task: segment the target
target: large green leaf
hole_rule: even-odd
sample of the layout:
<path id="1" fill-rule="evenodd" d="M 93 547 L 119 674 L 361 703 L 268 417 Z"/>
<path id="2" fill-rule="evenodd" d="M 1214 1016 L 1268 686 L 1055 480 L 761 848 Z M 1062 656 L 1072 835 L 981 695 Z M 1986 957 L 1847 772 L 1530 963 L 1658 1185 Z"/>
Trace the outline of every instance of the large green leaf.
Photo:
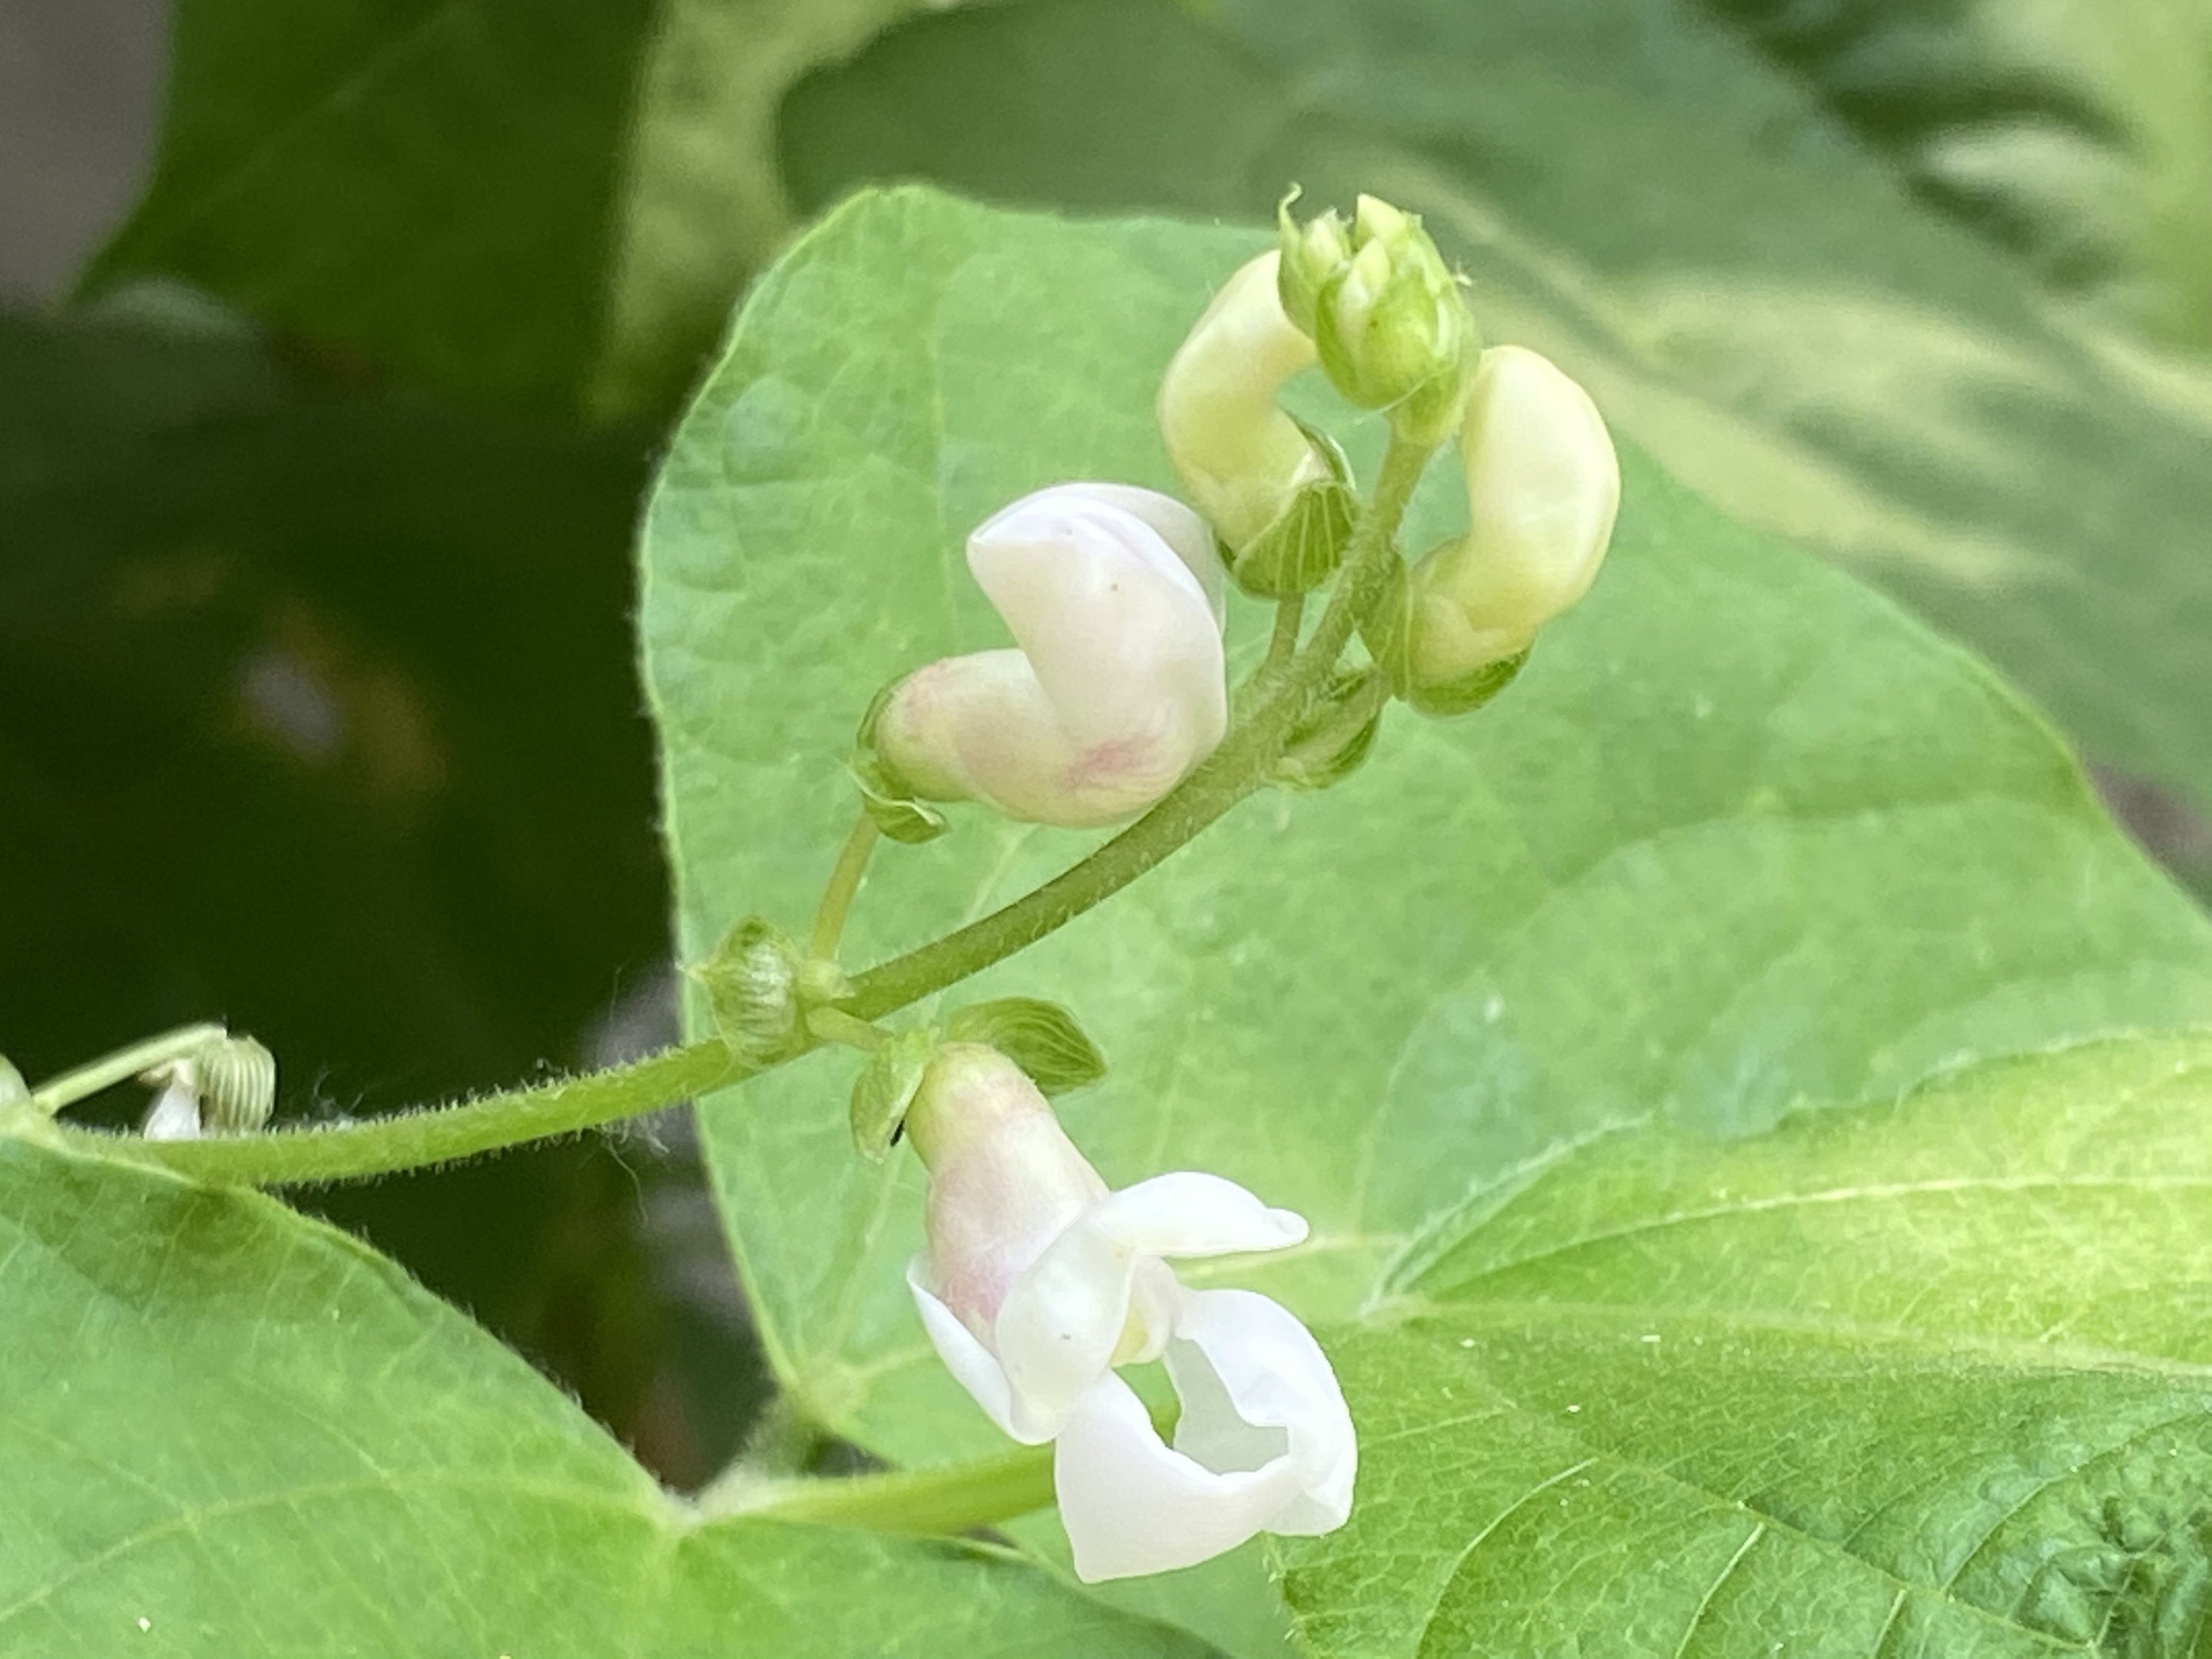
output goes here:
<path id="1" fill-rule="evenodd" d="M 1814 9 L 1769 0 L 1703 0 L 1707 10 L 1746 30 L 1759 48 L 1807 82 L 1826 106 L 1888 155 L 1930 199 L 2029 258 L 2049 285 L 2088 297 L 2155 337 L 2201 349 L 2212 345 L 2212 238 L 2207 238 L 2206 201 L 2212 186 L 2212 14 L 2196 0 L 2061 0 L 2032 6 L 1989 0 L 1869 0 Z"/>
<path id="2" fill-rule="evenodd" d="M 465 398 L 532 409 L 628 412 L 665 404 L 681 391 L 747 272 L 772 250 L 790 222 L 772 161 L 774 102 L 799 71 L 854 46 L 915 0 L 448 0 L 354 1 L 301 9 L 277 0 L 181 0 L 158 163 L 143 204 L 92 268 L 95 285 L 139 273 L 182 276 L 299 331 Z"/>
<path id="3" fill-rule="evenodd" d="M 155 1173 L 108 1164 L 0 1133 L 0 1650 L 47 1659 L 138 1653 L 226 1659 L 358 1659 L 358 1656 L 758 1656 L 1118 1655 L 1201 1659 L 1203 1647 L 1177 1632 L 1115 1615 L 1003 1552 L 758 1520 L 703 1522 L 660 1490 L 613 1441 L 517 1358 L 353 1240 L 253 1194 L 204 1191 Z"/>
<path id="4" fill-rule="evenodd" d="M 2142 358 L 2051 319 L 2021 265 L 1914 198 L 1901 172 L 1829 114 L 1794 70 L 1684 1 L 1220 0 L 1203 25 L 1166 0 L 1039 0 L 915 21 L 795 91 L 783 120 L 783 159 L 795 198 L 817 206 L 863 180 L 923 177 L 1001 199 L 1260 221 L 1292 178 L 1322 201 L 1372 190 L 1418 210 L 1471 276 L 1486 331 L 1544 349 L 1592 386 L 1617 423 L 1724 509 L 1850 564 L 1986 652 L 2043 698 L 2094 756 L 2212 799 L 2212 584 L 2211 390 L 2201 372 Z M 2205 246 L 2200 192 L 2185 198 L 2197 252 Z"/>
<path id="5" fill-rule="evenodd" d="M 2202 1655 L 2212 1589 L 2212 1039 L 2111 1043 L 1978 1069 L 1901 1103 L 1795 1118 L 1775 1134 L 1728 1148 L 1655 1131 L 1611 1136 L 1516 1171 L 1425 1237 L 1390 1277 L 1365 1332 L 1334 1347 L 1365 1441 L 1359 1504 L 1343 1533 L 1292 1547 L 1289 1595 L 1318 1654 L 1565 1653 L 1835 1656 Z"/>
<path id="6" fill-rule="evenodd" d="M 1632 448 L 1616 549 L 1592 598 L 1547 635 L 1522 679 L 1481 718 L 1444 725 L 1394 715 L 1368 768 L 1328 795 L 1258 799 L 1114 902 L 977 981 L 977 994 L 1042 994 L 1073 1007 L 1115 1069 L 1063 1115 L 1111 1182 L 1180 1166 L 1215 1170 L 1310 1216 L 1313 1242 L 1260 1278 L 1310 1317 L 1351 1316 L 1407 1242 L 1505 1170 L 1564 1145 L 1652 1119 L 1726 1136 L 1766 1129 L 1792 1108 L 1895 1092 L 1946 1065 L 2092 1033 L 2212 1017 L 2212 929 L 2111 830 L 2048 731 L 1992 676 L 1843 576 L 1730 524 Z M 861 197 L 809 236 L 762 283 L 672 447 L 647 519 L 642 626 L 684 950 L 696 958 L 742 913 L 803 921 L 855 805 L 838 764 L 871 691 L 917 662 L 1002 638 L 959 557 L 965 530 L 1022 491 L 1071 477 L 1169 484 L 1149 410 L 1158 373 L 1213 286 L 1256 245 L 1251 234 L 1145 221 L 1068 225 L 908 191 Z M 991 1444 L 991 1431 L 929 1356 L 901 1277 L 921 1233 L 915 1168 L 854 1160 L 842 1110 L 852 1060 L 823 1053 L 705 1104 L 702 1119 L 728 1224 L 779 1376 L 823 1421 L 900 1460 L 939 1460 Z M 961 811 L 952 836 L 879 854 L 848 935 L 855 963 L 907 945 L 1024 889 L 1083 850 L 1082 839 Z M 1451 482 L 1437 472 L 1416 502 L 1413 545 L 1450 523 Z M 1300 405 L 1372 459 L 1369 428 L 1315 393 Z M 1233 654 L 1249 664 L 1265 620 L 1232 616 Z"/>

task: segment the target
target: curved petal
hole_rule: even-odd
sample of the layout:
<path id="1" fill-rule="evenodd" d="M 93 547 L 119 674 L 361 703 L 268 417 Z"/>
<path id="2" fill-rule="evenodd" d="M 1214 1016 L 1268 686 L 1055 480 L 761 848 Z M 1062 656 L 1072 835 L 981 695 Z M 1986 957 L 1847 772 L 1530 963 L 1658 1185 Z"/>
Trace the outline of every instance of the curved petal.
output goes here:
<path id="1" fill-rule="evenodd" d="M 1305 1222 L 1291 1212 L 1271 1209 L 1236 1183 L 1203 1173 L 1181 1172 L 1158 1176 L 1104 1197 L 1069 1224 L 1013 1282 L 998 1311 L 992 1344 L 1011 1385 L 1012 1418 L 1026 1432 L 1048 1437 L 1085 1390 L 1111 1367 L 1118 1350 L 1157 1347 L 1160 1320 L 1168 1313 L 1167 1291 L 1152 1285 L 1130 1342 L 1133 1285 L 1139 1267 L 1150 1258 L 1205 1256 L 1286 1248 L 1306 1237 Z M 1176 1314 L 1180 1321 L 1180 1288 L 1171 1279 Z"/>
<path id="2" fill-rule="evenodd" d="M 1225 618 L 1225 575 L 1211 528 L 1199 514 L 1175 498 L 1137 486 L 1101 482 L 1075 482 L 1056 487 L 1060 490 L 1130 514 L 1152 527 L 1197 580 L 1218 624 Z"/>
<path id="3" fill-rule="evenodd" d="M 1257 1469 L 1217 1474 L 1164 1443 L 1135 1394 L 1120 1377 L 1109 1373 L 1084 1394 L 1058 1438 L 1054 1462 L 1055 1489 L 1078 1577 L 1091 1582 L 1174 1570 L 1212 1558 L 1253 1536 L 1300 1495 L 1297 1473 L 1286 1458 Z"/>
<path id="4" fill-rule="evenodd" d="M 1013 634 L 1062 724 L 1080 747 L 1131 744 L 1180 754 L 1185 768 L 1218 742 L 1226 723 L 1225 675 L 1220 628 L 1206 592 L 1183 559 L 1146 518 L 1082 495 L 1048 489 L 1012 504 L 974 532 L 967 547 L 970 570 Z"/>
<path id="5" fill-rule="evenodd" d="M 1077 1224 L 1096 1229 L 1115 1248 L 1154 1255 L 1184 1258 L 1276 1250 L 1302 1243 L 1308 1235 L 1307 1224 L 1296 1212 L 1268 1206 L 1244 1188 L 1221 1177 L 1201 1172 L 1184 1171 L 1160 1175 L 1109 1194 Z"/>
<path id="6" fill-rule="evenodd" d="M 1328 1359 L 1304 1326 L 1282 1305 L 1251 1291 L 1223 1290 L 1188 1293 L 1164 1358 L 1183 1405 L 1174 1446 L 1207 1468 L 1221 1471 L 1257 1467 L 1261 1460 L 1279 1456 L 1295 1471 L 1297 1492 L 1264 1523 L 1267 1531 L 1318 1534 L 1340 1526 L 1350 1512 L 1357 1462 L 1357 1436 Z"/>
<path id="7" fill-rule="evenodd" d="M 203 1132 L 198 1101 L 193 1089 L 173 1081 L 161 1091 L 143 1119 L 141 1133 L 145 1139 L 152 1140 L 181 1140 L 199 1139 Z"/>
<path id="8" fill-rule="evenodd" d="M 1029 1437 L 1018 1433 L 1012 1421 L 1007 1380 L 998 1362 L 937 1296 L 921 1280 L 922 1257 L 910 1261 L 906 1276 L 926 1330 L 940 1359 L 1000 1431 L 1025 1443 L 1041 1443 L 1046 1436 Z"/>

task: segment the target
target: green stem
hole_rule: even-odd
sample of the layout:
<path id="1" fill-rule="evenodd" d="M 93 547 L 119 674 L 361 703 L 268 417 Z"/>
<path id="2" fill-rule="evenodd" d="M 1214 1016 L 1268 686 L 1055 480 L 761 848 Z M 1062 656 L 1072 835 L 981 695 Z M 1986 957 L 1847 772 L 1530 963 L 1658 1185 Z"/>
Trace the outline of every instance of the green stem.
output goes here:
<path id="1" fill-rule="evenodd" d="M 847 840 L 823 894 L 810 937 L 807 956 L 814 960 L 834 961 L 849 908 L 880 834 L 873 817 L 862 811 Z"/>
<path id="2" fill-rule="evenodd" d="M 1200 766 L 1140 819 L 1059 877 L 974 924 L 872 969 L 855 980 L 842 1011 L 856 1021 L 872 1021 L 963 980 L 1046 936 L 1148 871 L 1269 780 L 1289 732 L 1332 672 L 1363 617 L 1382 594 L 1394 562 L 1395 532 L 1431 448 L 1392 437 L 1370 505 L 1356 525 L 1343 574 L 1322 617 L 1276 687 Z M 444 1107 L 362 1121 L 229 1138 L 149 1142 L 137 1137 L 64 1129 L 64 1136 L 87 1150 L 212 1182 L 277 1186 L 333 1182 L 451 1161 L 522 1142 L 568 1133 L 687 1099 L 754 1074 L 715 1039 L 667 1050 L 629 1066 Z M 873 837 L 856 827 L 832 877 L 823 908 L 834 928 L 857 883 Z M 143 1049 L 181 1038 L 176 1032 L 38 1091 L 34 1101 L 105 1068 L 154 1064 Z"/>
<path id="3" fill-rule="evenodd" d="M 809 1031 L 817 1039 L 866 1052 L 872 1052 L 889 1041 L 889 1034 L 876 1025 L 834 1007 L 817 1007 L 808 1012 L 805 1021 Z"/>
<path id="4" fill-rule="evenodd" d="M 1355 526 L 1341 579 L 1312 635 L 1297 652 L 1281 682 L 1197 769 L 1141 818 L 1062 874 L 988 916 L 857 976 L 844 1006 L 860 1018 L 875 1019 L 963 979 L 1042 939 L 1147 872 L 1267 781 L 1288 732 L 1333 670 L 1360 621 L 1387 589 L 1402 514 L 1433 447 L 1407 442 L 1393 434 L 1371 502 Z"/>
<path id="5" fill-rule="evenodd" d="M 531 1140 L 574 1132 L 696 1096 L 749 1074 L 719 1039 L 672 1048 L 629 1065 L 528 1088 L 501 1091 L 456 1106 L 409 1112 L 349 1123 L 285 1129 L 251 1135 L 167 1141 L 65 1127 L 61 1132 L 70 1143 L 109 1158 L 154 1165 L 208 1182 L 256 1185 L 295 1185 L 356 1178 L 450 1161 Z"/>
<path id="6" fill-rule="evenodd" d="M 1268 644 L 1263 660 L 1247 683 L 1244 694 L 1254 702 L 1266 698 L 1288 671 L 1296 654 L 1305 606 L 1305 595 L 1295 594 L 1279 600 Z"/>
<path id="7" fill-rule="evenodd" d="M 194 1052 L 205 1042 L 227 1036 L 226 1028 L 218 1024 L 203 1023 L 177 1028 L 117 1051 L 54 1078 L 31 1092 L 27 1103 L 33 1111 L 46 1117 L 118 1083 L 131 1079 L 155 1066 Z"/>
<path id="8" fill-rule="evenodd" d="M 708 1487 L 698 1498 L 702 1515 L 710 1518 L 739 1515 L 829 1523 L 897 1534 L 952 1534 L 992 1526 L 1050 1505 L 1054 1499 L 1052 1448 L 1026 1447 L 988 1459 L 936 1469 L 901 1471 L 838 1479 L 766 1480 L 743 1466 Z"/>

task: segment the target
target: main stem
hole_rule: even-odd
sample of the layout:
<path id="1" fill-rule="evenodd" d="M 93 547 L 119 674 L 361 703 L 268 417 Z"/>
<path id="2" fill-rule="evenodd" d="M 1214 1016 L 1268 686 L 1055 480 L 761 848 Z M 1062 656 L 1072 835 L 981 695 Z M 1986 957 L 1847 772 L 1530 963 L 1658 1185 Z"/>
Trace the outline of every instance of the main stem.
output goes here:
<path id="1" fill-rule="evenodd" d="M 1059 877 L 978 921 L 859 975 L 840 1007 L 854 1019 L 872 1021 L 945 988 L 1041 939 L 1150 870 L 1268 781 L 1289 732 L 1334 669 L 1361 620 L 1384 592 L 1395 562 L 1397 528 L 1432 447 L 1409 443 L 1393 434 L 1370 506 L 1357 523 L 1340 579 L 1321 618 L 1279 681 L 1210 757 L 1141 818 Z M 605 1072 L 489 1096 L 462 1104 L 344 1124 L 185 1141 L 156 1141 L 64 1127 L 62 1134 L 85 1149 L 211 1182 L 263 1185 L 325 1182 L 432 1164 L 582 1129 L 690 1097 L 754 1074 L 719 1039 L 707 1039 Z M 836 935 L 873 839 L 857 826 L 839 860 L 814 932 Z"/>

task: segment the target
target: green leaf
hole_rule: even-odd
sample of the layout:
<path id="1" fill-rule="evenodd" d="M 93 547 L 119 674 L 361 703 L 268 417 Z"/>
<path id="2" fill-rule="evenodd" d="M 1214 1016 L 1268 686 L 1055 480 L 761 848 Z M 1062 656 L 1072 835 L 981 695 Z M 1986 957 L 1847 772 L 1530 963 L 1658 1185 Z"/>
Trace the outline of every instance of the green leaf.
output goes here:
<path id="1" fill-rule="evenodd" d="M 307 336 L 471 400 L 527 409 L 629 414 L 666 405 L 682 391 L 746 276 L 772 252 L 792 222 L 772 157 L 775 101 L 799 71 L 854 49 L 915 0 L 420 0 L 319 6 L 308 13 L 267 0 L 185 0 L 177 9 L 167 106 L 155 168 L 144 199 L 88 273 L 95 289 L 137 275 L 182 277 Z"/>
<path id="2" fill-rule="evenodd" d="M 0 1650 L 62 1659 L 139 1652 L 237 1659 L 349 1659 L 361 1654 L 836 1656 L 861 1653 L 1202 1656 L 1197 1642 L 1114 1614 L 1000 1551 L 757 1519 L 702 1522 L 663 1492 L 603 1431 L 516 1357 L 352 1239 L 250 1194 L 210 1192 L 0 1134 Z"/>
<path id="3" fill-rule="evenodd" d="M 980 994 L 1046 995 L 1076 1010 L 1116 1070 L 1062 1115 L 1111 1184 L 1179 1167 L 1218 1171 L 1312 1221 L 1310 1245 L 1248 1273 L 1310 1317 L 1349 1317 L 1407 1240 L 1519 1161 L 1621 1126 L 1656 1120 L 1729 1136 L 1766 1129 L 1793 1108 L 1889 1094 L 1963 1058 L 2029 1051 L 2071 1036 L 2212 1019 L 2212 928 L 2111 829 L 2045 726 L 1987 672 L 1844 577 L 1729 522 L 1628 446 L 1615 550 L 1590 598 L 1551 629 L 1517 682 L 1478 717 L 1443 723 L 1391 715 L 1361 774 L 1336 791 L 1255 799 L 1126 893 L 973 983 Z M 672 447 L 647 517 L 641 623 L 684 948 L 696 951 L 738 914 L 808 915 L 850 814 L 840 762 L 855 714 L 878 684 L 936 656 L 1004 643 L 959 555 L 965 531 L 1024 491 L 1075 477 L 1172 487 L 1150 414 L 1156 378 L 1214 287 L 1262 238 L 1145 220 L 1062 224 L 907 190 L 862 197 L 830 218 L 762 281 Z M 921 1173 L 907 1158 L 862 1168 L 841 1121 L 842 1073 L 816 1055 L 702 1105 L 724 1214 L 778 1376 L 821 1420 L 901 1461 L 989 1447 L 994 1432 L 929 1353 L 901 1272 L 920 1240 Z M 919 943 L 1053 874 L 1090 843 L 961 808 L 962 835 L 879 856 L 845 936 L 854 963 Z M 1439 466 L 1415 501 L 1409 544 L 1451 531 L 1453 482 Z M 1299 403 L 1371 470 L 1376 434 L 1323 395 Z M 1237 604 L 1231 614 L 1232 658 L 1252 666 L 1267 635 L 1266 607 Z"/>
<path id="4" fill-rule="evenodd" d="M 1303 1633 L 1320 1656 L 1575 1650 L 1613 1655 L 1784 1650 L 1812 1659 L 1903 1654 L 2184 1656 L 2197 1652 L 2212 1594 L 2212 1037 L 2108 1043 L 1977 1069 L 1900 1102 L 1794 1118 L 1774 1134 L 1727 1148 L 1665 1131 L 1615 1133 L 1516 1171 L 1434 1228 L 1395 1268 L 1367 1330 L 1334 1346 L 1364 1445 L 1358 1504 L 1342 1533 L 1284 1547 Z"/>
<path id="5" fill-rule="evenodd" d="M 1107 1075 L 1107 1061 L 1070 1010 L 1060 1005 L 1033 998 L 1014 997 L 966 1006 L 954 1010 L 945 1022 L 948 1040 L 984 1044 L 1000 1050 L 1020 1066 L 1045 1095 L 1057 1095 L 1087 1087 Z"/>
<path id="6" fill-rule="evenodd" d="M 1881 584 L 2014 673 L 2096 757 L 2182 787 L 2211 807 L 2212 592 L 2200 578 L 2212 543 L 2212 380 L 2199 367 L 2145 356 L 2046 313 L 2020 264 L 1913 198 L 1897 167 L 1834 120 L 1800 76 L 1681 0 L 1464 4 L 1459 0 L 1219 0 L 1202 23 L 1165 0 L 1036 0 L 916 21 L 798 87 L 786 106 L 781 149 L 795 200 L 816 207 L 868 180 L 925 178 L 990 198 L 1097 211 L 1162 210 L 1267 225 L 1286 180 L 1301 180 L 1316 208 L 1369 190 L 1415 210 L 1468 275 L 1484 337 L 1534 345 L 1589 385 L 1612 422 L 1732 515 L 1820 550 Z M 2205 249 L 2201 191 L 2179 197 L 2194 259 Z M 1838 8 L 1790 9 L 1808 32 L 1827 29 Z M 2028 10 L 1995 0 L 1984 9 L 2027 25 Z M 1891 8 L 1918 29 L 1925 7 Z"/>
<path id="7" fill-rule="evenodd" d="M 2193 0 L 2069 0 L 2028 9 L 1990 0 L 1858 0 L 1820 16 L 1775 0 L 1709 0 L 1708 9 L 1741 29 L 1784 71 L 1802 78 L 1835 115 L 1887 155 L 1937 205 L 2029 259 L 2045 282 L 2166 341 L 2199 349 L 2212 344 L 2212 245 L 2206 236 L 2205 204 L 2212 187 L 2212 15 Z"/>

